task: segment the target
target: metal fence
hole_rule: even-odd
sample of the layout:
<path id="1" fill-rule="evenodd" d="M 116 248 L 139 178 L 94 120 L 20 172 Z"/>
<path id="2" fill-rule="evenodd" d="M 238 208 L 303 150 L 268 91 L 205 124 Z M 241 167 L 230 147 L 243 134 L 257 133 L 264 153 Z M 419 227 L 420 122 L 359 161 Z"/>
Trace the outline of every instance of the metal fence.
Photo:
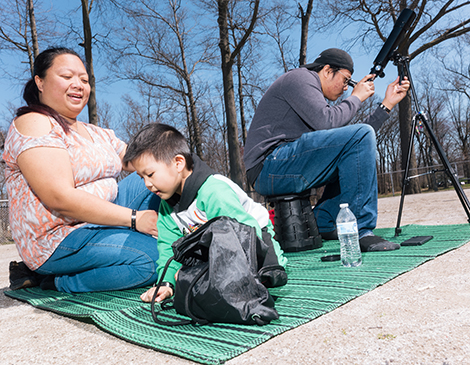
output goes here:
<path id="1" fill-rule="evenodd" d="M 12 239 L 9 221 L 8 200 L 0 200 L 0 244 L 11 243 L 13 242 Z"/>
<path id="2" fill-rule="evenodd" d="M 413 179 L 417 179 L 418 184 L 421 189 L 427 190 L 427 189 L 436 191 L 441 188 L 451 187 L 452 184 L 445 170 L 444 166 L 441 163 L 440 165 L 428 166 L 409 170 L 408 177 Z M 377 174 L 379 194 L 388 194 L 397 195 L 401 194 L 402 183 L 403 183 L 404 170 L 385 173 Z M 462 185 L 470 183 L 470 161 L 461 161 L 451 163 L 452 172 L 460 182 Z"/>

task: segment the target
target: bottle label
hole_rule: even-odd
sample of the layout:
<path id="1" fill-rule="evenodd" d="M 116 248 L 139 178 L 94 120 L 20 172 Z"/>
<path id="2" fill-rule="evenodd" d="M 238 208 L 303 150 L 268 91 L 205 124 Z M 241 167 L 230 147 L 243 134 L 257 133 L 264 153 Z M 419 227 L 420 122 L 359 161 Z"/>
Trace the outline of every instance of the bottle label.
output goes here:
<path id="1" fill-rule="evenodd" d="M 337 224 L 337 228 L 338 234 L 351 234 L 358 233 L 357 222 L 355 221 L 353 222 L 349 222 L 345 223 Z"/>

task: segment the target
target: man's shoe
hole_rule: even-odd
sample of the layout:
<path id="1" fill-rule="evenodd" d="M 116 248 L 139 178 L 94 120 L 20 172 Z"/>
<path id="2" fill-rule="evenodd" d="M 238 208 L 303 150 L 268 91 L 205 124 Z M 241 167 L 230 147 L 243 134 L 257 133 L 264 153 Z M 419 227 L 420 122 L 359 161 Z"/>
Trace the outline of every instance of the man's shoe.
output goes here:
<path id="1" fill-rule="evenodd" d="M 382 238 L 383 237 L 376 236 L 372 234 L 359 239 L 360 247 L 362 252 L 383 251 L 388 251 L 400 249 L 400 245 L 396 243 L 393 243 Z"/>
<path id="2" fill-rule="evenodd" d="M 335 228 L 333 231 L 327 232 L 320 232 L 320 234 L 323 240 L 338 240 L 337 230 Z"/>
<path id="3" fill-rule="evenodd" d="M 30 270 L 21 260 L 21 262 L 11 261 L 9 265 L 9 271 L 10 289 L 15 290 L 32 287 L 38 286 L 40 282 L 39 275 Z"/>

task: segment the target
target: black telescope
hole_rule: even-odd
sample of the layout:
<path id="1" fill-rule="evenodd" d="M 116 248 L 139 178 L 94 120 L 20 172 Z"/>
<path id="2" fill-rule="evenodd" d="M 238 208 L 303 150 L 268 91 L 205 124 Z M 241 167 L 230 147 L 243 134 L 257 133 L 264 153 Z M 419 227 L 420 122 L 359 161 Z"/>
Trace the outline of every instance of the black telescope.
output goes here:
<path id="1" fill-rule="evenodd" d="M 387 65 L 388 61 L 392 59 L 395 51 L 403 39 L 405 35 L 411 26 L 416 16 L 413 10 L 405 8 L 400 14 L 389 36 L 386 41 L 381 50 L 374 61 L 373 66 L 370 73 L 380 77 L 384 77 L 384 73 L 383 71 Z"/>

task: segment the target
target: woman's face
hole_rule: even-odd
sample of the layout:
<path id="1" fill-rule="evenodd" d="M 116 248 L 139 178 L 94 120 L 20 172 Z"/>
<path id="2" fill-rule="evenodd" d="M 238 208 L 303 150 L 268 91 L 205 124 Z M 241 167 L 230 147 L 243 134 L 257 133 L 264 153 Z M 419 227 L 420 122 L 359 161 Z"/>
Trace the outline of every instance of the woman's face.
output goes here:
<path id="1" fill-rule="evenodd" d="M 88 74 L 82 61 L 74 55 L 68 54 L 63 54 L 55 57 L 51 67 L 47 70 L 44 78 L 40 78 L 39 76 L 35 76 L 35 81 L 40 92 L 39 97 L 40 102 L 56 110 L 59 114 L 67 119 L 75 120 L 76 118 L 87 104 L 90 92 L 90 86 L 88 82 Z"/>

